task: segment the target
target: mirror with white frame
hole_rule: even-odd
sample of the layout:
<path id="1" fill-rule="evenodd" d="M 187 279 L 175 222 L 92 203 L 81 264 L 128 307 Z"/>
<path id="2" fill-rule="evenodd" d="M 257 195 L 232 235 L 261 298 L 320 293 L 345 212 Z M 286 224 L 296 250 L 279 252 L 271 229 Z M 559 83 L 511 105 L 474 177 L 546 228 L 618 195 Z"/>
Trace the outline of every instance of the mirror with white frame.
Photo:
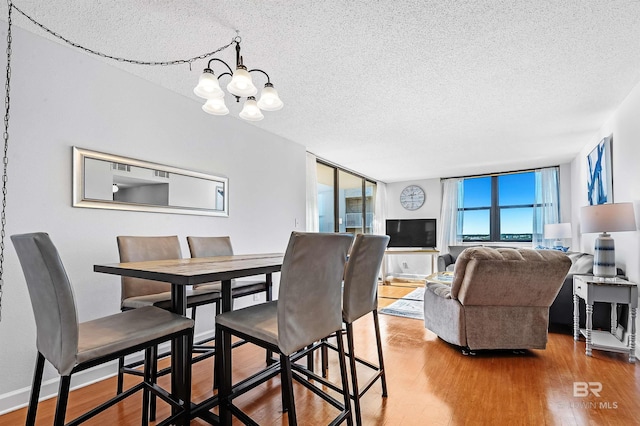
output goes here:
<path id="1" fill-rule="evenodd" d="M 73 147 L 73 207 L 80 207 L 139 211 L 218 216 L 228 216 L 228 182 L 227 178 L 165 165 Z"/>

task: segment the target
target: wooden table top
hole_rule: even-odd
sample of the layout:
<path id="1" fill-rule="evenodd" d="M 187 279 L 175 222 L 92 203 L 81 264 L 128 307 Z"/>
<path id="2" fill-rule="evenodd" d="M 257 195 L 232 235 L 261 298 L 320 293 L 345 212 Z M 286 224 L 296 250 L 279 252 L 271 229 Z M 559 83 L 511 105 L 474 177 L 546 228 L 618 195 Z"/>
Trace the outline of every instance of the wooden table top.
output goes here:
<path id="1" fill-rule="evenodd" d="M 178 259 L 94 265 L 94 271 L 104 273 L 148 279 L 185 285 L 190 285 L 216 281 L 228 280 L 248 276 L 277 272 L 281 269 L 284 253 L 267 253 L 265 254 L 247 254 L 241 255 Z"/>

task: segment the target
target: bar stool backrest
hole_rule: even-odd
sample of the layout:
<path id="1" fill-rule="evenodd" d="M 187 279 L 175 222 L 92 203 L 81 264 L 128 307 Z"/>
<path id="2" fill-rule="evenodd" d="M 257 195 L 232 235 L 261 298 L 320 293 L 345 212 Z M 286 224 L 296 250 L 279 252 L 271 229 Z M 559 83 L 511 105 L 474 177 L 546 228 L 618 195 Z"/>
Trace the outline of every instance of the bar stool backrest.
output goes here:
<path id="1" fill-rule="evenodd" d="M 230 238 L 229 236 L 209 237 L 198 237 L 188 236 L 187 240 L 190 252 L 192 258 L 203 257 L 230 256 L 234 254 Z"/>
<path id="2" fill-rule="evenodd" d="M 350 323 L 377 308 L 377 292 L 378 276 L 385 251 L 389 240 L 389 236 L 384 235 L 358 234 L 355 240 L 346 266 L 344 278 L 343 311 L 343 318 L 345 322 Z"/>
<path id="3" fill-rule="evenodd" d="M 188 236 L 187 240 L 190 252 L 192 258 L 208 257 L 225 256 L 230 256 L 234 254 L 230 238 L 229 236 L 201 237 Z M 193 288 L 197 288 L 203 285 L 211 284 L 211 282 L 199 285 L 194 285 Z"/>
<path id="4" fill-rule="evenodd" d="M 182 254 L 178 237 L 176 236 L 118 236 L 117 239 L 118 248 L 121 262 L 132 262 L 177 259 L 182 258 Z M 170 284 L 151 280 L 123 276 L 121 279 L 121 299 L 123 302 L 127 298 L 167 292 L 171 290 Z"/>
<path id="5" fill-rule="evenodd" d="M 60 375 L 68 375 L 76 364 L 76 356 L 78 348 L 78 323 L 73 291 L 67 275 L 58 253 L 48 234 L 44 233 L 31 233 L 10 236 L 17 253 L 26 281 L 36 322 L 37 342 L 37 349 L 57 370 Z"/>
<path id="6" fill-rule="evenodd" d="M 286 250 L 281 271 L 277 315 L 279 348 L 284 355 L 288 355 L 339 330 L 342 326 L 341 303 L 341 283 L 348 251 L 354 237 L 350 235 L 323 233 L 311 233 L 293 232 Z"/>

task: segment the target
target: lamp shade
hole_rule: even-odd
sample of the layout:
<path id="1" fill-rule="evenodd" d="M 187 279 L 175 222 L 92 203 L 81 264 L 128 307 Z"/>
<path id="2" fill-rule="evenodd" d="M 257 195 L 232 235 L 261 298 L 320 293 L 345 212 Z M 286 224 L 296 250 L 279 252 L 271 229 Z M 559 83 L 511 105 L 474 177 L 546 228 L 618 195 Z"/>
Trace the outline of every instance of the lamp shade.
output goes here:
<path id="1" fill-rule="evenodd" d="M 260 99 L 258 100 L 257 105 L 261 110 L 270 111 L 275 111 L 279 110 L 283 107 L 283 103 L 279 97 L 277 92 L 271 83 L 267 83 L 263 89 L 261 93 Z"/>
<path id="2" fill-rule="evenodd" d="M 557 223 L 555 224 L 545 224 L 544 229 L 544 237 L 547 239 L 558 239 L 571 238 L 572 234 L 571 223 Z"/>
<path id="3" fill-rule="evenodd" d="M 581 232 L 584 233 L 609 232 L 613 232 L 632 231 L 636 230 L 636 226 L 633 203 L 627 203 L 603 204 L 582 207 L 580 212 Z"/>
<path id="4" fill-rule="evenodd" d="M 213 115 L 225 115 L 229 113 L 229 110 L 226 105 L 223 98 L 215 98 L 211 99 L 208 99 L 202 107 L 203 111 Z"/>
<path id="5" fill-rule="evenodd" d="M 198 85 L 194 89 L 194 94 L 202 98 L 209 99 L 223 97 L 224 93 L 220 87 L 217 79 L 211 69 L 207 68 L 203 72 L 199 78 Z"/>
<path id="6" fill-rule="evenodd" d="M 258 107 L 255 99 L 252 95 L 246 100 L 243 108 L 239 115 L 242 119 L 249 121 L 258 121 L 263 120 L 264 116 Z"/>
<path id="7" fill-rule="evenodd" d="M 227 90 L 232 94 L 236 96 L 243 97 L 253 96 L 257 93 L 257 89 L 253 83 L 250 75 L 246 68 L 239 66 L 233 74 L 231 82 L 227 86 Z"/>

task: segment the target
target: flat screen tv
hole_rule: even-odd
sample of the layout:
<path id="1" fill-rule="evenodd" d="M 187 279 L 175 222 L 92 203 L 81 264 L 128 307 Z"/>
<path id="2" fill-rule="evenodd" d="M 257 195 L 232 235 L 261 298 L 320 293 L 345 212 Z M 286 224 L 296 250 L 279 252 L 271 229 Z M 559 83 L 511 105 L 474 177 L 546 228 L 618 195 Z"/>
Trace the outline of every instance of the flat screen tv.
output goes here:
<path id="1" fill-rule="evenodd" d="M 387 247 L 422 248 L 436 248 L 436 219 L 388 219 L 386 222 L 386 234 L 391 238 Z"/>

